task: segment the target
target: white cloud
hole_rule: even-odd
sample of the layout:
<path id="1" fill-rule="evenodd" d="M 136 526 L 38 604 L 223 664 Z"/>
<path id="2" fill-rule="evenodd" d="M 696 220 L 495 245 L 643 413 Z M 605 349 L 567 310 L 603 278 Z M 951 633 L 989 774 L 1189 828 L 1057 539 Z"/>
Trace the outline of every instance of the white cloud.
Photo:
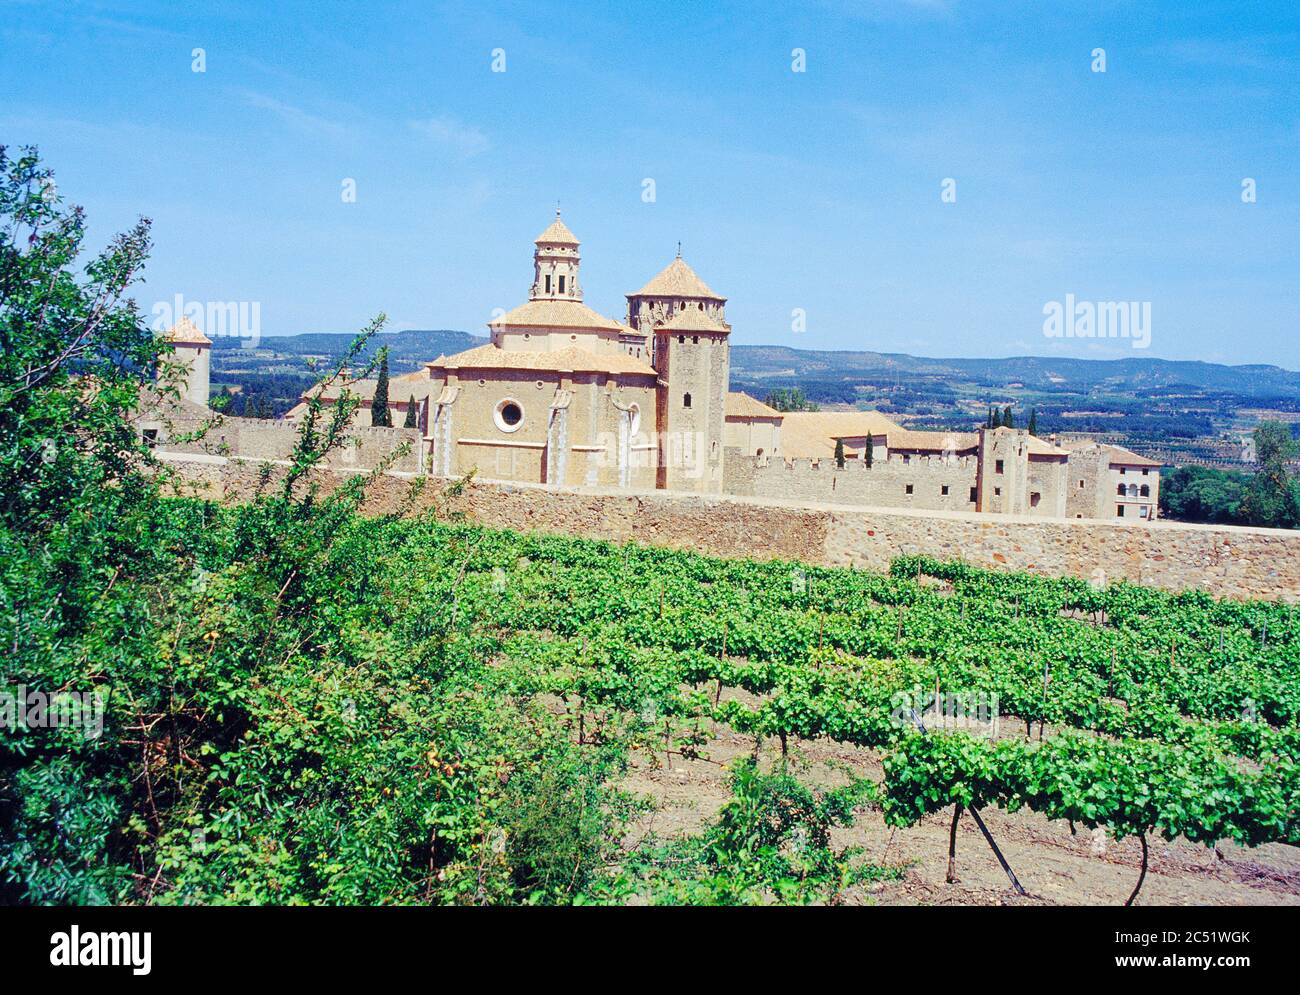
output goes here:
<path id="1" fill-rule="evenodd" d="M 346 134 L 347 129 L 340 123 L 310 113 L 300 108 L 264 94 L 253 91 L 244 91 L 243 96 L 246 102 L 252 107 L 270 112 L 278 117 L 289 126 L 306 133 L 337 138 Z"/>
<path id="2" fill-rule="evenodd" d="M 450 116 L 440 116 L 411 122 L 410 127 L 418 133 L 451 150 L 465 159 L 488 150 L 490 144 L 488 138 L 478 127 L 466 124 Z"/>

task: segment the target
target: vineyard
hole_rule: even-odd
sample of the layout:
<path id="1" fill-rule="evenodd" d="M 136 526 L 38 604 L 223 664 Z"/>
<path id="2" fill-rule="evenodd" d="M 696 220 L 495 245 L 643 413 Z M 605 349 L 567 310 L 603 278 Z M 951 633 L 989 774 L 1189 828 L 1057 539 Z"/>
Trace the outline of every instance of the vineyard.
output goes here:
<path id="1" fill-rule="evenodd" d="M 722 726 L 754 738 L 756 757 L 765 739 L 779 741 L 782 757 L 797 742 L 821 737 L 882 751 L 884 776 L 874 793 L 889 823 L 905 827 L 936 811 L 967 812 L 1025 809 L 1120 838 L 1157 836 L 1206 844 L 1300 843 L 1300 681 L 1300 633 L 1289 605 L 1217 602 L 1203 593 L 1172 595 L 1123 584 L 1099 591 L 1086 582 L 1000 574 L 914 556 L 895 561 L 889 576 L 775 563 L 723 561 L 664 550 L 446 528 L 440 545 L 457 565 L 460 624 L 478 652 L 493 657 L 517 696 L 547 695 L 562 704 L 581 743 L 628 735 L 629 717 L 646 748 L 690 758 L 709 756 L 709 730 Z M 993 703 L 973 718 L 952 701 Z"/>

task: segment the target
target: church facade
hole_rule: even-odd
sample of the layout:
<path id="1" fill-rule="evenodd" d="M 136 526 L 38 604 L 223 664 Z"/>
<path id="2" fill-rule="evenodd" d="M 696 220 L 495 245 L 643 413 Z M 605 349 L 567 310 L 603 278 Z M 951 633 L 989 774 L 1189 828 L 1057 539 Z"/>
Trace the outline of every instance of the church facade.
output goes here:
<path id="1" fill-rule="evenodd" d="M 725 299 L 714 293 L 679 256 L 640 290 L 627 296 L 627 319 L 620 322 L 597 313 L 583 302 L 580 243 L 558 215 L 536 239 L 529 300 L 491 322 L 489 343 L 427 364 L 428 400 L 422 417 L 427 465 L 433 474 L 450 478 L 473 472 L 482 477 L 568 486 L 659 488 L 717 493 L 722 491 L 730 327 L 725 320 Z"/>

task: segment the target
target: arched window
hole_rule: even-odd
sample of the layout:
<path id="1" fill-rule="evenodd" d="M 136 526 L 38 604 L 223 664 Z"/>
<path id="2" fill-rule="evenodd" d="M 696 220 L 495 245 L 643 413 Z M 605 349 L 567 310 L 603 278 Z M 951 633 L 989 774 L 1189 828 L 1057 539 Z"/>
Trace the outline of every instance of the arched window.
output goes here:
<path id="1" fill-rule="evenodd" d="M 692 398 L 690 392 L 684 394 L 683 399 L 683 407 L 688 408 L 692 407 Z"/>
<path id="2" fill-rule="evenodd" d="M 1117 488 L 1117 496 L 1125 496 L 1126 492 L 1126 488 L 1125 484 L 1120 483 Z"/>
<path id="3" fill-rule="evenodd" d="M 1140 496 L 1145 497 L 1150 497 L 1150 490 L 1149 485 L 1143 484 L 1140 488 Z"/>

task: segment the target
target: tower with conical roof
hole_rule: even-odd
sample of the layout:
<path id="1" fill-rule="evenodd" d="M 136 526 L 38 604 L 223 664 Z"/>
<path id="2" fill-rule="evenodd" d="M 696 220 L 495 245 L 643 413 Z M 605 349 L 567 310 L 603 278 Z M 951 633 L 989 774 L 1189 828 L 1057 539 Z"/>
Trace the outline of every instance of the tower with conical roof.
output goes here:
<path id="1" fill-rule="evenodd" d="M 535 240 L 534 266 L 535 276 L 529 300 L 582 301 L 582 292 L 579 279 L 579 242 L 562 220 L 557 207 L 555 219 Z"/>
<path id="2" fill-rule="evenodd" d="M 657 420 L 661 432 L 658 487 L 719 494 L 723 487 L 725 406 L 729 377 L 729 326 L 724 319 L 725 298 L 715 293 L 680 256 L 680 246 L 676 258 L 637 292 L 628 295 L 628 325 L 653 337 L 652 363 L 658 373 Z"/>
<path id="3" fill-rule="evenodd" d="M 164 334 L 164 339 L 174 347 L 173 362 L 184 367 L 184 377 L 180 384 L 182 397 L 206 408 L 209 402 L 210 388 L 210 363 L 212 342 L 187 316 L 182 316 L 179 322 Z"/>

